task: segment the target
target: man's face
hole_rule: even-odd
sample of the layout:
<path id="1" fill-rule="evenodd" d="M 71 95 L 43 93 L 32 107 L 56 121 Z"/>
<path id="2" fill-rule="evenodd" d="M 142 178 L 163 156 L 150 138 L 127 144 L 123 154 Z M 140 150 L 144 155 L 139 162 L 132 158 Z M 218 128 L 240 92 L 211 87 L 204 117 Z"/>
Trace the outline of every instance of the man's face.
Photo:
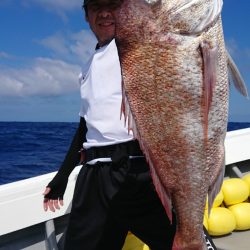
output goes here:
<path id="1" fill-rule="evenodd" d="M 117 1 L 115 2 L 111 0 L 99 0 L 95 1 L 91 1 L 87 6 L 87 14 L 86 19 L 89 23 L 91 30 L 93 31 L 97 38 L 99 45 L 102 46 L 104 45 L 114 38 L 115 32 L 115 13 L 118 8 L 119 8 L 120 4 L 117 4 Z"/>

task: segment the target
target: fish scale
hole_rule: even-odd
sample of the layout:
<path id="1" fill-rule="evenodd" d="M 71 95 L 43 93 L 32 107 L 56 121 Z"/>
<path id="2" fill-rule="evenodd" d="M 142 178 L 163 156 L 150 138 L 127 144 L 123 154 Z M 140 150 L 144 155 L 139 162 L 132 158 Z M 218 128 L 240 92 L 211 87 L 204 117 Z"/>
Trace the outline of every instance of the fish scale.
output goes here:
<path id="1" fill-rule="evenodd" d="M 148 161 L 156 190 L 171 221 L 173 207 L 177 220 L 177 227 L 173 246 L 173 250 L 197 250 L 206 249 L 203 233 L 203 218 L 207 193 L 209 197 L 209 210 L 214 198 L 219 190 L 224 176 L 224 141 L 227 127 L 228 105 L 228 85 L 227 56 L 224 43 L 220 14 L 222 1 L 210 0 L 153 1 L 151 4 L 143 0 L 124 0 L 121 8 L 118 12 L 116 37 L 123 77 L 123 97 L 122 110 Z"/>

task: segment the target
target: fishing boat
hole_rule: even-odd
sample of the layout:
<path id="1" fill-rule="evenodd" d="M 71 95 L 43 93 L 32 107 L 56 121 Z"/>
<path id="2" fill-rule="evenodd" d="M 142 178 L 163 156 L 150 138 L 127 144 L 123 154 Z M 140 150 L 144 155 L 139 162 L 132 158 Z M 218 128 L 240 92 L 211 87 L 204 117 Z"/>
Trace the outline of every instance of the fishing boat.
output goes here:
<path id="1" fill-rule="evenodd" d="M 11 183 L 0 186 L 0 250 L 34 249 L 37 250 L 42 249 L 55 250 L 60 249 L 63 243 L 64 233 L 71 207 L 71 201 L 76 179 L 81 166 L 77 166 L 71 174 L 65 194 L 64 199 L 64 206 L 55 212 L 47 211 L 46 213 L 43 209 L 42 198 L 42 193 L 46 185 L 54 176 L 56 172 L 51 173 Z M 241 177 L 250 172 L 250 128 L 246 128 L 233 131 L 227 132 L 225 143 L 226 151 L 226 165 L 225 178 L 236 177 Z M 250 230 L 234 232 L 227 235 L 213 238 L 215 244 L 218 250 L 245 250 L 250 249 Z"/>

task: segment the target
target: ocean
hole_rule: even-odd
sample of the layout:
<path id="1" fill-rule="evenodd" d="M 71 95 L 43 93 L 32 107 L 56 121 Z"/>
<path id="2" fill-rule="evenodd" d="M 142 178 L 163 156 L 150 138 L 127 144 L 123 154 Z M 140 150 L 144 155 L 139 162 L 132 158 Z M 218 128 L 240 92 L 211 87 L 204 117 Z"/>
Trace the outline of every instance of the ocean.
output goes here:
<path id="1" fill-rule="evenodd" d="M 74 134 L 78 126 L 78 123 L 64 122 L 0 122 L 0 185 L 52 172 L 57 171 L 61 164 L 69 147 Z M 250 123 L 246 123 L 228 122 L 228 131 L 250 127 Z"/>

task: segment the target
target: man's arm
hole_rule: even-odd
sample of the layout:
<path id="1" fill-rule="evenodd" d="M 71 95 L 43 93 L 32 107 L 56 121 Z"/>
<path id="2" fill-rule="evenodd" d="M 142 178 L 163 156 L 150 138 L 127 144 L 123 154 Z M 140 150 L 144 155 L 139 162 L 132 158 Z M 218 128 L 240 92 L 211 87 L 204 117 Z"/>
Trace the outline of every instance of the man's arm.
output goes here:
<path id="1" fill-rule="evenodd" d="M 55 211 L 55 208 L 59 209 L 58 199 L 62 206 L 63 204 L 63 196 L 65 192 L 68 181 L 68 177 L 75 167 L 80 161 L 81 157 L 81 153 L 78 153 L 81 151 L 83 142 L 86 141 L 86 135 L 87 129 L 85 120 L 81 117 L 79 125 L 65 158 L 59 170 L 55 176 L 52 180 L 47 186 L 44 192 L 44 209 L 46 212 L 49 206 L 51 211 Z"/>

